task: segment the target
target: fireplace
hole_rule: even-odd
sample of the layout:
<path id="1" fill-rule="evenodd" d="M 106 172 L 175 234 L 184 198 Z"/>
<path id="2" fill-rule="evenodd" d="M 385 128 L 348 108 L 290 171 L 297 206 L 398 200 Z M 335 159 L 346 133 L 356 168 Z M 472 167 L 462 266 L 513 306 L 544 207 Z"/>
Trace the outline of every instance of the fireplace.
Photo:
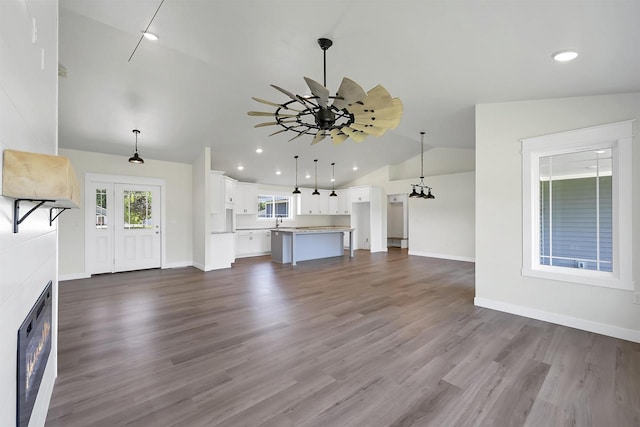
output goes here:
<path id="1" fill-rule="evenodd" d="M 35 303 L 19 329 L 17 343 L 18 352 L 17 367 L 17 404 L 16 423 L 17 427 L 27 426 L 31 415 L 51 349 L 52 319 L 52 283 L 50 280 L 46 287 Z"/>

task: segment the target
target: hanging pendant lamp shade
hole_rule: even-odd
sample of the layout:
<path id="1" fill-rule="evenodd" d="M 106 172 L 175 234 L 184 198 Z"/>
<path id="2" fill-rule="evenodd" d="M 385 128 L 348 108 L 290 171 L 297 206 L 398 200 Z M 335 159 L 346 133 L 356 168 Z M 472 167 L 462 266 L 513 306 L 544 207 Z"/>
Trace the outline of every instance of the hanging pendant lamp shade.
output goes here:
<path id="1" fill-rule="evenodd" d="M 331 162 L 332 168 L 332 191 L 329 196 L 332 197 L 337 197 L 337 193 L 335 191 L 335 162 L 333 162 L 332 164 Z"/>
<path id="2" fill-rule="evenodd" d="M 143 164 L 144 160 L 139 156 L 138 151 L 137 144 L 138 134 L 142 131 L 135 129 L 131 131 L 135 134 L 135 152 L 133 156 L 129 158 L 128 162 L 132 163 L 137 164 Z"/>
<path id="3" fill-rule="evenodd" d="M 299 156 L 297 154 L 295 157 L 294 155 L 295 163 L 295 188 L 292 194 L 300 194 L 301 192 L 299 189 L 297 180 L 298 178 L 298 160 Z"/>
<path id="4" fill-rule="evenodd" d="M 421 136 L 421 171 L 420 182 L 417 184 L 412 184 L 412 191 L 409 195 L 410 198 L 435 199 L 431 192 L 432 188 L 424 183 L 424 139 L 425 131 L 420 132 Z M 416 192 L 416 188 L 420 188 L 420 193 Z M 427 193 L 425 195 L 425 189 L 427 189 Z"/>
<path id="5" fill-rule="evenodd" d="M 320 195 L 320 193 L 317 188 L 317 164 L 318 160 L 316 159 L 314 160 L 315 166 L 315 187 L 313 193 L 312 191 L 312 195 Z"/>

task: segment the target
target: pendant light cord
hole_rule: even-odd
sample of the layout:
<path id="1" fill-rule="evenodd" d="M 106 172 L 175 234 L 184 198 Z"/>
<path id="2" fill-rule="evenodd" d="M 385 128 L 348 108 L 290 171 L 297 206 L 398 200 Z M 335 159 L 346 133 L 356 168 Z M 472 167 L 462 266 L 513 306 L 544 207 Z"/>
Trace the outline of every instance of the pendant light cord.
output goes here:
<path id="1" fill-rule="evenodd" d="M 420 177 L 422 181 L 424 178 L 423 163 L 424 145 L 424 136 L 425 132 L 423 130 L 421 133 L 421 177 Z"/>

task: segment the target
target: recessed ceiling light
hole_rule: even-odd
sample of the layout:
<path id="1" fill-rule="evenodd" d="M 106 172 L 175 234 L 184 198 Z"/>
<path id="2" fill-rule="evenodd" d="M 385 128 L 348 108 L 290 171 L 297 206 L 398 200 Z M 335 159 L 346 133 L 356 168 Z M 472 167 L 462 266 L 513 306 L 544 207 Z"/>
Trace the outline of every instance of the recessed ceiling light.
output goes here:
<path id="1" fill-rule="evenodd" d="M 261 148 L 257 148 L 256 150 L 256 154 L 257 153 L 259 154 L 263 152 L 263 149 Z"/>
<path id="2" fill-rule="evenodd" d="M 606 150 L 596 150 L 595 153 L 600 154 L 605 154 L 606 152 Z"/>
<path id="3" fill-rule="evenodd" d="M 239 170 L 243 170 L 245 168 L 241 165 L 240 165 L 236 168 Z"/>
<path id="4" fill-rule="evenodd" d="M 307 173 L 305 176 L 306 179 L 310 179 L 311 177 L 311 175 Z"/>
<path id="5" fill-rule="evenodd" d="M 568 50 L 563 50 L 555 52 L 552 55 L 553 59 L 559 62 L 565 62 L 570 61 L 574 59 L 578 56 L 578 53 L 574 51 Z"/>
<path id="6" fill-rule="evenodd" d="M 160 38 L 155 34 L 150 32 L 144 32 L 143 30 L 143 36 L 147 39 L 152 41 L 156 41 Z"/>
<path id="7" fill-rule="evenodd" d="M 335 182 L 335 178 L 331 178 L 331 182 Z"/>
<path id="8" fill-rule="evenodd" d="M 354 171 L 357 171 L 358 169 L 357 165 L 356 167 L 355 165 L 353 168 Z"/>
<path id="9" fill-rule="evenodd" d="M 277 170 L 276 173 L 276 175 L 281 175 L 281 171 L 279 170 Z"/>

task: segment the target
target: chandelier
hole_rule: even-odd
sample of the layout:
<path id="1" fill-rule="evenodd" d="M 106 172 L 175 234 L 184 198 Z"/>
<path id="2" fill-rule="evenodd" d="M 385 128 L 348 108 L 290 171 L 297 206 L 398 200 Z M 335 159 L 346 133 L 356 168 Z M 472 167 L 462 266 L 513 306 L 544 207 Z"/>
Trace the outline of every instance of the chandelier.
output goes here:
<path id="1" fill-rule="evenodd" d="M 412 191 L 409 195 L 410 198 L 435 199 L 431 192 L 432 188 L 428 186 L 424 183 L 424 170 L 423 172 L 424 160 L 423 156 L 424 154 L 424 139 L 425 131 L 420 132 L 421 136 L 421 171 L 420 182 L 417 184 L 412 184 Z M 420 193 L 416 192 L 416 188 L 420 188 Z M 428 190 L 427 194 L 423 191 L 426 189 Z"/>

